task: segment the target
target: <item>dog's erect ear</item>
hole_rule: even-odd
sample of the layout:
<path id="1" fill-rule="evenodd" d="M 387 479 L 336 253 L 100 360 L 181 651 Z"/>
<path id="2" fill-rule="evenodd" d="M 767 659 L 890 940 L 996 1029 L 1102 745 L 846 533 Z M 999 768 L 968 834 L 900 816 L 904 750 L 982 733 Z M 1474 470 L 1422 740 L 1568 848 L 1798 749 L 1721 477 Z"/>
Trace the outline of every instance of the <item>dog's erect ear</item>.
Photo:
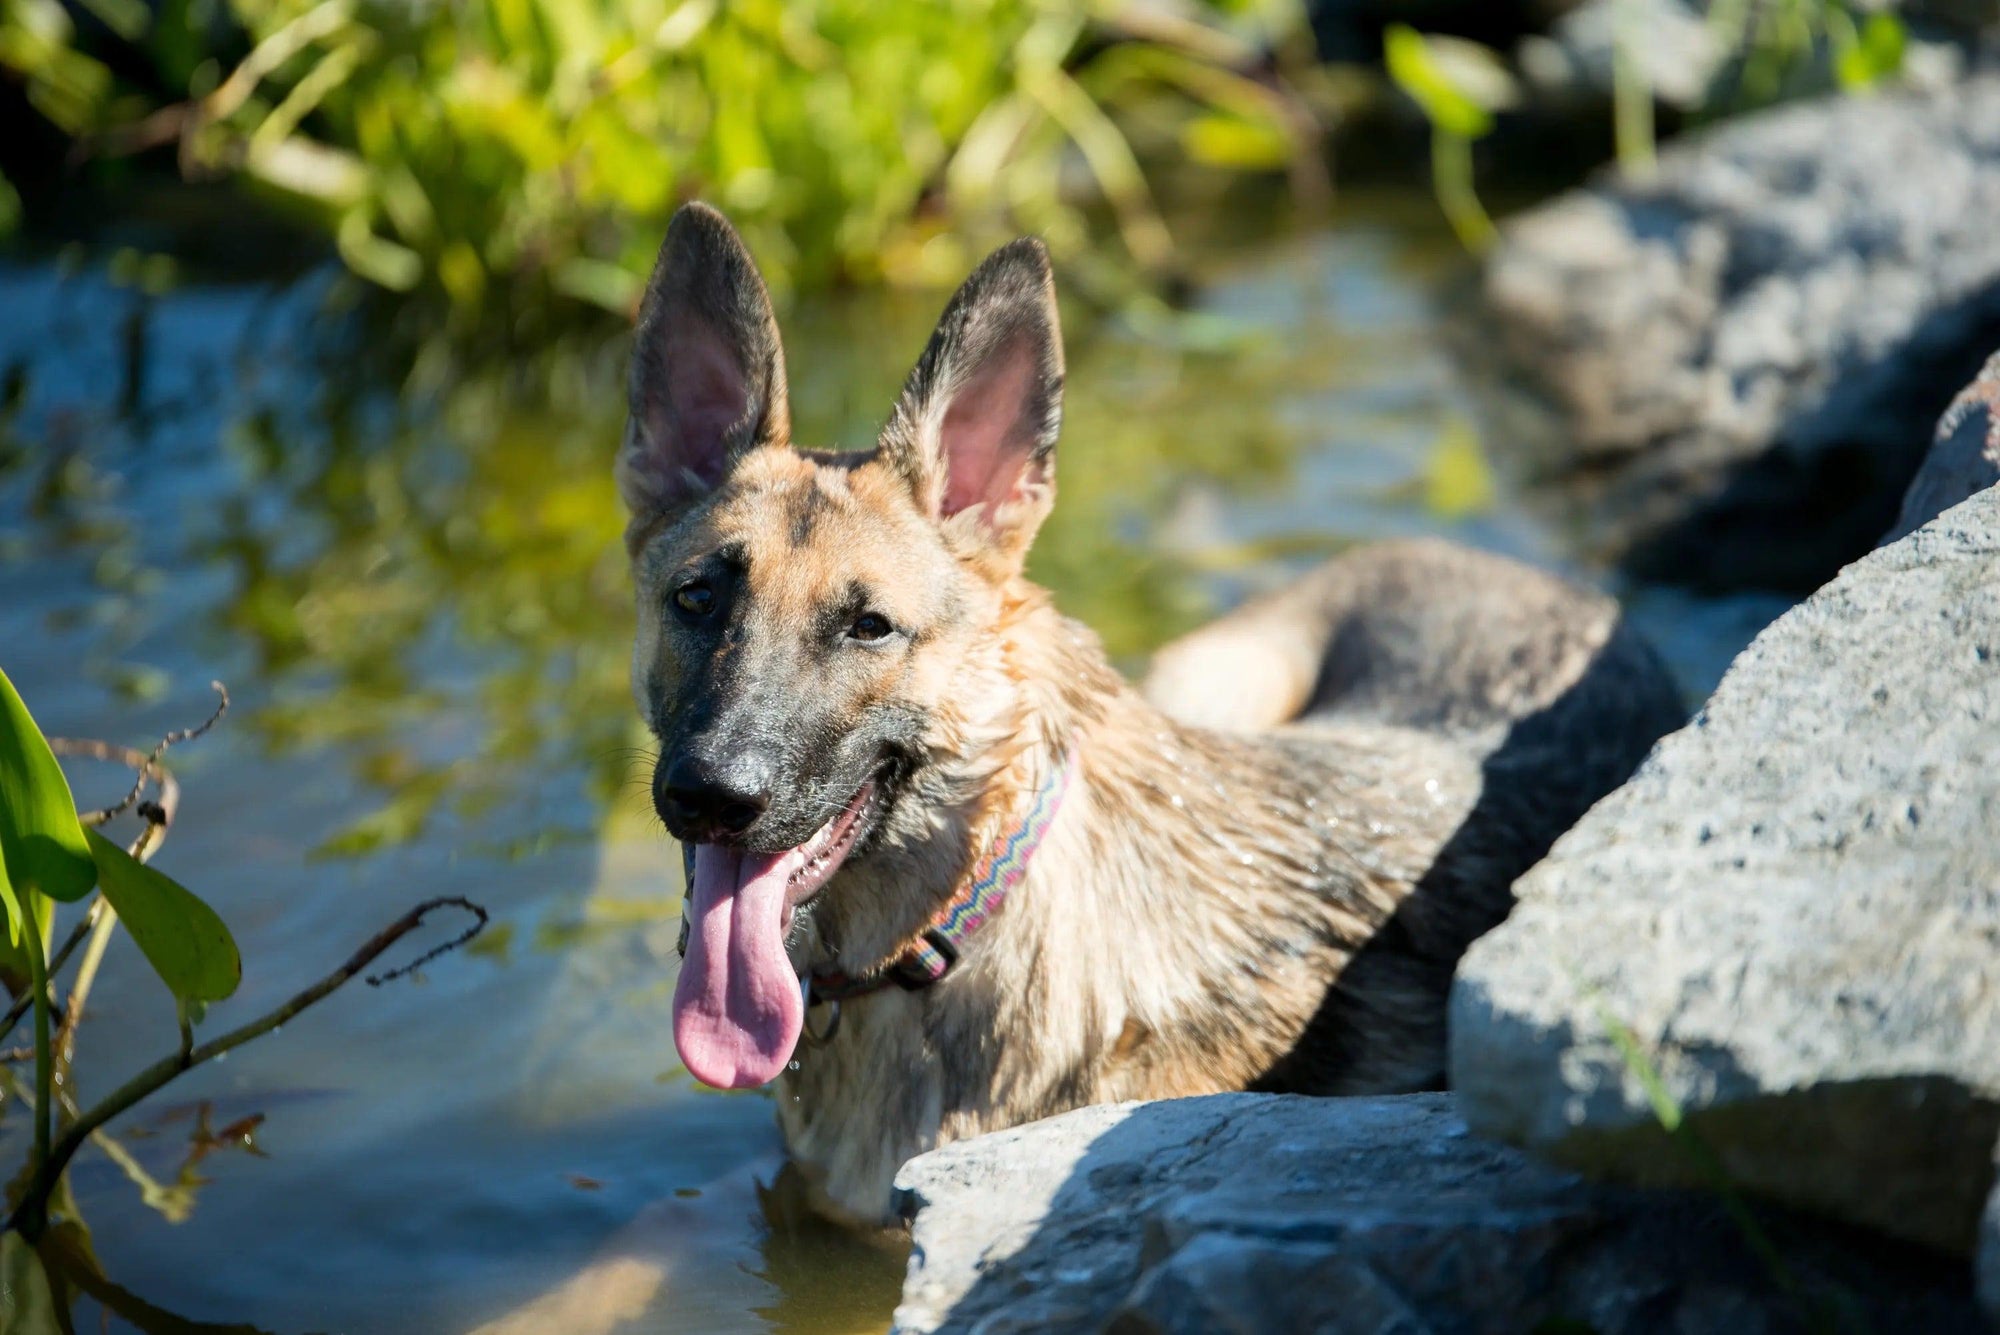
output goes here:
<path id="1" fill-rule="evenodd" d="M 974 271 L 949 303 L 923 355 L 910 376 L 883 436 L 879 458 L 907 479 L 920 506 L 959 533 L 1018 565 L 1054 498 L 1054 450 L 1060 428 L 1064 364 L 1052 276 L 1046 251 L 1039 241 L 1022 238 L 995 252 Z"/>
<path id="2" fill-rule="evenodd" d="M 735 457 L 760 444 L 786 442 L 790 431 L 783 355 L 768 293 L 750 255 L 725 217 L 703 203 L 682 206 L 671 221 L 640 308 L 629 382 L 630 419 L 615 470 L 621 494 L 636 520 L 679 508 L 713 490 Z"/>

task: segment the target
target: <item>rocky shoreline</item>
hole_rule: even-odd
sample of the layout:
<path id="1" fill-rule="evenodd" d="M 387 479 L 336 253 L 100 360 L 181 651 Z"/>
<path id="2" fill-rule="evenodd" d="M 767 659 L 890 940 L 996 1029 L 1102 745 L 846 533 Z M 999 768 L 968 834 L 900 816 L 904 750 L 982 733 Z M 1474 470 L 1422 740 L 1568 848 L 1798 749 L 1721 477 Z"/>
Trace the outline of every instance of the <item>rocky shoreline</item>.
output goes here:
<path id="1" fill-rule="evenodd" d="M 2000 486 L 2000 354 L 2000 294 L 2000 77 L 1974 74 L 1953 89 L 1797 106 L 1730 126 L 1669 154 L 1654 182 L 1577 191 L 1516 221 L 1485 269 L 1470 370 L 1491 388 L 1489 429 L 1545 477 L 1564 479 L 1595 550 L 1631 570 L 1705 587 L 1817 589 L 1750 643 L 1700 710 L 1517 885 L 1516 912 L 1468 953 L 1452 993 L 1451 1094 L 1336 1101 L 1247 1094 L 1096 1108 L 950 1146 L 911 1161 L 897 1180 L 915 1245 L 896 1330 L 1324 1331 L 1981 1330 L 2000 1312 Z M 1929 442 L 1927 422 L 1962 384 Z"/>

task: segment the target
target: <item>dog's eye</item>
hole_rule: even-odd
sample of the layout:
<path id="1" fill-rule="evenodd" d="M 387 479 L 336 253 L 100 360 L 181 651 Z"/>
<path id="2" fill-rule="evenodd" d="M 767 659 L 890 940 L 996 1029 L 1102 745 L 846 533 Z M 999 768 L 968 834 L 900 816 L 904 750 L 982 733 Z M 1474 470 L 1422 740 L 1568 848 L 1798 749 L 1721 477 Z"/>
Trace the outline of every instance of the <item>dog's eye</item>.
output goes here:
<path id="1" fill-rule="evenodd" d="M 893 633 L 894 628 L 887 618 L 877 613 L 865 613 L 856 619 L 849 631 L 850 638 L 866 642 L 873 642 L 881 640 Z"/>
<path id="2" fill-rule="evenodd" d="M 677 589 L 673 595 L 673 601 L 679 610 L 690 617 L 704 617 L 713 609 L 715 599 L 713 589 L 705 581 L 693 581 Z"/>

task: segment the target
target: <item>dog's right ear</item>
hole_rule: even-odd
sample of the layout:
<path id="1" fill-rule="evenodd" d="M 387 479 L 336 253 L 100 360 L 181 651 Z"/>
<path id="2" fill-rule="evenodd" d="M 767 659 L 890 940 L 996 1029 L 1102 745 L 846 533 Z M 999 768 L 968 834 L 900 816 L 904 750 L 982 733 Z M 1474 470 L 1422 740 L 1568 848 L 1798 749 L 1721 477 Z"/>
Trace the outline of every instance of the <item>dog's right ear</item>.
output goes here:
<path id="1" fill-rule="evenodd" d="M 683 205 L 671 221 L 640 308 L 629 382 L 630 419 L 615 469 L 620 492 L 635 521 L 678 510 L 714 490 L 736 457 L 758 445 L 787 442 L 790 429 L 783 353 L 767 290 L 745 246 L 723 215 L 703 203 Z"/>

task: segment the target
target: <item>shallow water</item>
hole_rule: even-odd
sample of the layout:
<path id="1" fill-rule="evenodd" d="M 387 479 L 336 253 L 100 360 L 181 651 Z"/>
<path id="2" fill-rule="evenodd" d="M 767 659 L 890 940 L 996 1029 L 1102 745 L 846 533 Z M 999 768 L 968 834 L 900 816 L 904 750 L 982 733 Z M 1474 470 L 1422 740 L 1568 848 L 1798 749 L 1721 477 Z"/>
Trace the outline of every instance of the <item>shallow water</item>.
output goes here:
<path id="1" fill-rule="evenodd" d="M 490 908 L 495 924 L 473 949 L 378 990 L 354 984 L 276 1035 L 195 1073 L 110 1128 L 153 1187 L 149 1197 L 107 1153 L 87 1148 L 73 1172 L 76 1200 L 120 1309 L 151 1330 L 236 1322 L 271 1331 L 464 1332 L 565 1281 L 635 1220 L 680 1212 L 693 1221 L 659 1290 L 638 1286 L 626 1330 L 841 1332 L 882 1328 L 900 1281 L 899 1257 L 794 1217 L 783 1203 L 700 1212 L 715 1184 L 776 1149 L 766 1097 L 702 1091 L 677 1066 L 668 1030 L 680 861 L 649 812 L 645 755 L 624 682 L 630 609 L 608 460 L 620 426 L 617 348 L 526 369 L 556 406 L 524 411 L 478 374 L 411 405 L 334 338 L 324 279 L 277 289 L 189 284 L 160 297 L 54 262 L 0 268 L 0 362 L 10 388 L 0 413 L 0 659 L 48 732 L 140 743 L 206 715 L 210 677 L 228 682 L 236 704 L 224 726 L 171 756 L 187 796 L 159 863 L 217 905 L 244 947 L 244 988 L 205 1022 L 212 1033 L 274 1005 L 421 897 L 462 893 Z M 1330 230 L 1206 262 L 1189 343 L 1179 349 L 1101 328 L 1073 337 L 1059 499 L 1033 568 L 1128 666 L 1167 636 L 1343 543 L 1390 534 L 1437 533 L 1559 565 L 1563 550 L 1487 468 L 1435 337 L 1439 291 L 1463 261 L 1424 205 L 1359 202 Z M 938 301 L 872 297 L 786 316 L 798 436 L 809 443 L 865 444 L 920 345 Z M 172 1011 L 121 938 L 90 1008 L 76 1077 L 88 1097 L 172 1045 Z M 1676 663 L 1699 688 L 1768 611 L 1642 594 L 1639 604 Z M 74 762 L 71 775 L 86 804 L 121 794 L 126 775 Z M 215 1131 L 258 1113 L 253 1148 L 212 1145 Z M 17 1107 L 0 1127 L 0 1155 L 23 1156 L 27 1126 Z M 99 1329 L 99 1303 L 83 1300 L 77 1327 Z"/>

